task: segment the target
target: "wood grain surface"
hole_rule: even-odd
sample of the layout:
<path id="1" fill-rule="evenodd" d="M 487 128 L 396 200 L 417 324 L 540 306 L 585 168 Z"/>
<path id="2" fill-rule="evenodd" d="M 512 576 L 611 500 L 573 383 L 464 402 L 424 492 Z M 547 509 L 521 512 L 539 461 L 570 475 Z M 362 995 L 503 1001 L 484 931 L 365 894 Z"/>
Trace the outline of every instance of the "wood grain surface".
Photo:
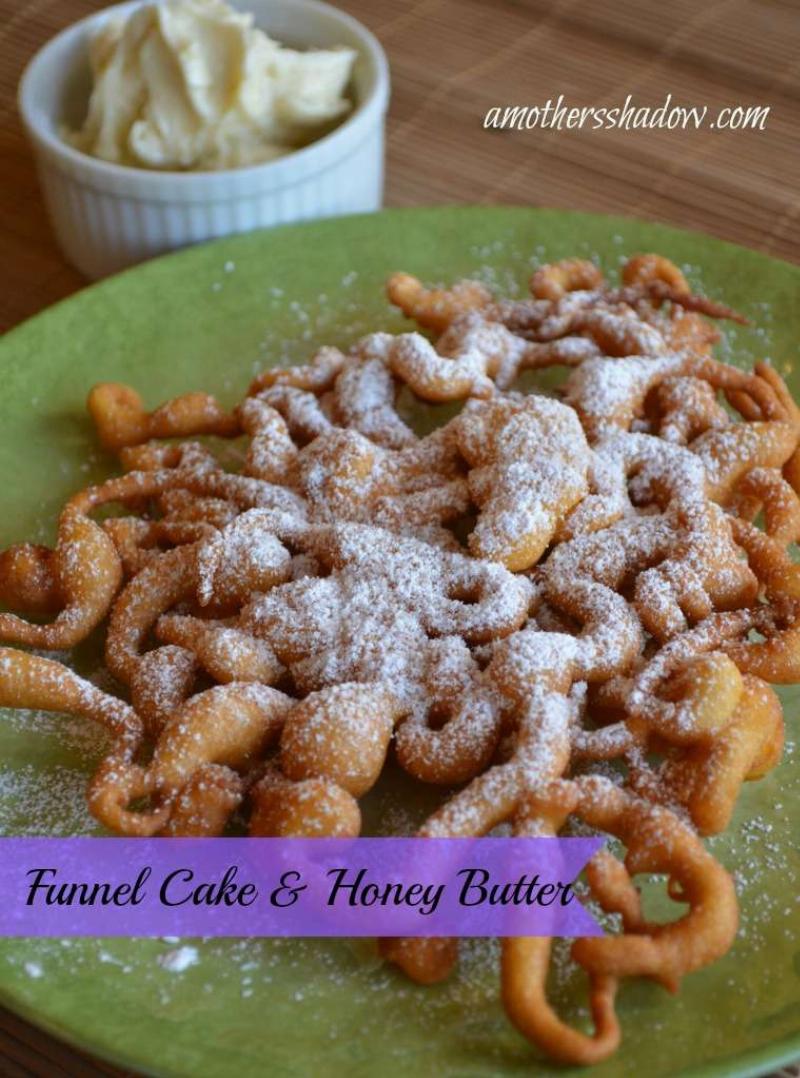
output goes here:
<path id="1" fill-rule="evenodd" d="M 339 4 L 376 32 L 389 56 L 394 81 L 388 133 L 386 204 L 400 206 L 459 202 L 530 204 L 633 215 L 695 229 L 796 261 L 800 234 L 800 194 L 795 182 L 800 124 L 800 8 L 795 0 L 618 0 L 346 0 Z M 16 115 L 15 89 L 25 61 L 52 33 L 103 5 L 91 0 L 0 0 L 0 233 L 3 245 L 0 269 L 0 327 L 7 328 L 82 287 L 85 281 L 60 257 L 45 216 L 30 155 Z M 540 105 L 562 94 L 569 106 L 614 106 L 631 94 L 639 105 L 659 106 L 669 92 L 679 105 L 708 105 L 710 115 L 728 105 L 768 105 L 771 110 L 765 131 L 595 131 L 486 131 L 481 124 L 488 109 L 500 105 Z M 66 1075 L 90 1078 L 118 1073 L 65 1047 L 11 1015 L 0 1011 L 0 1073 L 5 1077 Z"/>
<path id="2" fill-rule="evenodd" d="M 800 121 L 798 32 L 800 16 L 797 0 L 670 0 L 425 0 L 345 0 L 341 5 L 374 29 L 388 52 L 394 78 L 388 137 L 387 205 L 412 205 L 455 202 L 532 204 L 628 214 L 699 229 L 788 259 L 796 258 L 800 236 L 800 195 L 794 182 Z M 8 327 L 82 287 L 82 277 L 61 258 L 45 218 L 30 155 L 16 115 L 15 88 L 24 63 L 47 36 L 101 6 L 94 0 L 0 0 L 0 228 L 3 238 L 0 327 Z M 724 106 L 769 104 L 771 111 L 765 131 L 595 131 L 487 131 L 481 125 L 487 110 L 495 105 L 540 104 L 561 94 L 572 106 L 617 105 L 630 93 L 641 105 L 660 105 L 668 92 L 680 104 L 709 106 L 709 116 Z"/>

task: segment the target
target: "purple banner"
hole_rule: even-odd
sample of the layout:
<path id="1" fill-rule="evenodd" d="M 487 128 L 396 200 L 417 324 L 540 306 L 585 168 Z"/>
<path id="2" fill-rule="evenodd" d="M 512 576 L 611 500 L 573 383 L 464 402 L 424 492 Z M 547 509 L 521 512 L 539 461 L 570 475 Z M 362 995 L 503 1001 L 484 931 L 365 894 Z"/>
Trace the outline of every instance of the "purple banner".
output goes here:
<path id="1" fill-rule="evenodd" d="M 385 936 L 595 936 L 603 933 L 569 886 L 603 842 L 601 838 L 478 838 L 238 839 L 2 838 L 0 842 L 0 936 Z"/>

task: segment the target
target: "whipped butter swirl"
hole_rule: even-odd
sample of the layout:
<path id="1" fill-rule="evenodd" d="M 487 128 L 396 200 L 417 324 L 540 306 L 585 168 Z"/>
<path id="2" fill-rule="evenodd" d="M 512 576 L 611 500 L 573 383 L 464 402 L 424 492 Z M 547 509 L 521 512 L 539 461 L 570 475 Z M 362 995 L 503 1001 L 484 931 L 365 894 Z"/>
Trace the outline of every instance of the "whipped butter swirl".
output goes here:
<path id="1" fill-rule="evenodd" d="M 284 47 L 255 26 L 252 15 L 237 12 L 221 0 L 166 0 L 164 4 L 142 6 L 126 17 L 111 18 L 89 43 L 93 88 L 83 129 L 66 136 L 76 148 L 107 161 L 153 169 L 214 170 L 252 165 L 285 155 L 324 133 L 353 107 L 345 94 L 357 53 L 346 47 L 302 52 Z"/>

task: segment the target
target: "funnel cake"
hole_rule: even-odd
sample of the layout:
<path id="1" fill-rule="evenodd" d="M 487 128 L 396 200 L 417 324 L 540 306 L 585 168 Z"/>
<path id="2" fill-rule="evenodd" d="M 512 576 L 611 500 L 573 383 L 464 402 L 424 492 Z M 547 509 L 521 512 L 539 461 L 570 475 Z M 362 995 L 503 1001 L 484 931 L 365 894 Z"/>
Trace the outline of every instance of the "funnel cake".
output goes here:
<path id="1" fill-rule="evenodd" d="M 623 979 L 645 977 L 675 991 L 682 977 L 726 953 L 736 934 L 737 906 L 732 880 L 701 842 L 727 827 L 743 784 L 765 775 L 781 758 L 784 718 L 771 684 L 800 682 L 800 573 L 788 550 L 800 535 L 800 413 L 775 370 L 762 362 L 748 373 L 714 359 L 715 319 L 742 316 L 693 292 L 679 269 L 659 254 L 631 257 L 613 286 L 593 263 L 574 258 L 537 269 L 528 299 L 506 301 L 472 280 L 432 290 L 406 273 L 391 277 L 388 296 L 418 326 L 400 334 L 372 333 L 346 351 L 323 347 L 302 366 L 264 371 L 231 412 L 203 393 L 190 393 L 149 412 L 134 389 L 106 384 L 93 388 L 88 405 L 102 446 L 118 454 L 123 474 L 74 495 L 61 514 L 54 549 L 23 543 L 0 554 L 1 642 L 65 652 L 103 624 L 107 666 L 122 690 L 111 696 L 52 659 L 14 647 L 0 647 L 0 705 L 68 712 L 104 726 L 112 737 L 87 793 L 90 810 L 109 829 L 123 835 L 219 835 L 235 813 L 254 836 L 354 836 L 361 830 L 360 802 L 393 760 L 417 782 L 452 788 L 419 832 L 423 837 L 486 835 L 502 823 L 517 835 L 556 835 L 577 825 L 617 839 L 587 866 L 587 885 L 595 903 L 618 923 L 612 935 L 575 941 L 571 957 L 586 973 L 594 1030 L 568 1027 L 548 1000 L 549 939 L 506 939 L 502 951 L 502 998 L 513 1024 L 538 1047 L 560 1062 L 587 1064 L 609 1057 L 621 1040 L 614 998 Z M 445 978 L 458 958 L 453 940 L 397 939 L 382 943 L 385 955 L 421 984 Z M 401 390 L 427 402 L 463 402 L 459 413 L 422 438 L 397 408 Z M 635 876 L 666 875 L 667 895 L 684 913 L 662 925 L 644 919 Z M 564 380 L 554 395 L 517 391 L 521 372 L 563 367 Z M 242 470 L 227 471 L 200 435 L 245 440 Z M 98 521 L 95 511 L 112 504 L 124 514 Z"/>

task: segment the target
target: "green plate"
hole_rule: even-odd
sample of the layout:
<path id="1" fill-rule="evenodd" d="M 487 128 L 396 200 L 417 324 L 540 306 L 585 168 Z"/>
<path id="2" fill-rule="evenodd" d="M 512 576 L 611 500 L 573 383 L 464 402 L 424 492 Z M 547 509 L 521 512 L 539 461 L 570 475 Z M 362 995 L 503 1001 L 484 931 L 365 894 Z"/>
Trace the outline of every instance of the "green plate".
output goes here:
<path id="1" fill-rule="evenodd" d="M 800 269 L 699 235 L 629 220 L 525 209 L 445 208 L 328 221 L 233 238 L 151 263 L 83 292 L 9 334 L 1 346 L 0 471 L 4 490 L 0 545 L 34 536 L 48 542 L 57 508 L 71 492 L 108 473 L 113 465 L 96 450 L 83 408 L 86 391 L 96 380 L 125 380 L 140 388 L 150 405 L 189 388 L 212 389 L 228 403 L 240 396 L 255 371 L 268 364 L 302 360 L 320 343 L 346 344 L 373 328 L 401 330 L 404 321 L 385 304 L 382 281 L 398 267 L 435 281 L 472 274 L 508 293 L 522 293 L 532 265 L 569 255 L 596 255 L 612 276 L 626 254 L 657 249 L 683 265 L 693 283 L 747 313 L 755 328 L 729 328 L 722 355 L 743 365 L 764 354 L 789 375 L 798 357 Z M 191 941 L 193 963 L 181 973 L 162 964 L 174 941 L 118 940 L 0 941 L 0 1000 L 59 1036 L 118 1063 L 156 1075 L 236 1076 L 477 1076 L 564 1074 L 543 1063 L 506 1021 L 497 999 L 496 946 L 481 940 L 466 945 L 460 971 L 444 986 L 418 988 L 377 960 L 372 944 L 341 941 Z M 714 966 L 687 978 L 677 998 L 650 983 L 625 984 L 619 1001 L 625 1041 L 618 1056 L 593 1071 L 597 1078 L 624 1075 L 750 1075 L 767 1071 L 800 1054 L 800 786 L 793 748 L 798 732 L 796 693 L 784 693 L 789 731 L 785 762 L 765 780 L 746 787 L 731 831 L 711 845 L 737 876 L 742 906 L 742 929 L 734 949 Z M 0 833 L 83 834 L 94 831 L 81 791 L 102 746 L 95 732 L 77 720 L 8 711 L 0 716 Z M 554 995 L 571 1019 L 585 1023 L 584 985 L 560 963 L 554 974 Z M 372 795 L 371 814 L 391 827 L 407 827 L 392 787 Z M 91 648 L 75 658 L 79 665 L 92 666 Z"/>

